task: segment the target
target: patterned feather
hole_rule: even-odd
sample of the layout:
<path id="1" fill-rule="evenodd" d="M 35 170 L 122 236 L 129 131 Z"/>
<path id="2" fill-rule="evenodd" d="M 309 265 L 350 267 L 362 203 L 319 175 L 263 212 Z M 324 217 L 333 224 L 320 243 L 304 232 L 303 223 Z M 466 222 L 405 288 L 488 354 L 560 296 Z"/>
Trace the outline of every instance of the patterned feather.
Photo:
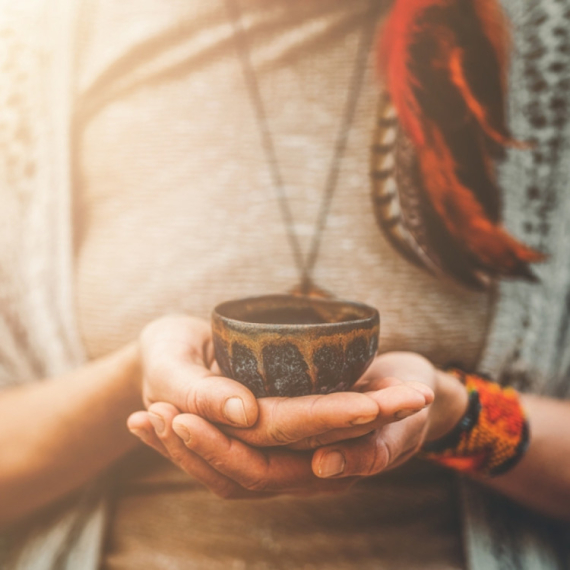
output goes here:
<path id="1" fill-rule="evenodd" d="M 399 126 L 395 109 L 388 95 L 384 94 L 381 98 L 378 110 L 378 118 L 371 158 L 372 194 L 374 210 L 378 224 L 392 245 L 410 261 L 423 268 L 438 277 L 449 275 L 471 288 L 484 289 L 489 285 L 490 279 L 472 264 L 451 239 L 445 227 L 439 220 L 421 183 L 421 174 L 414 146 Z"/>
<path id="2" fill-rule="evenodd" d="M 525 147 L 513 138 L 506 123 L 505 102 L 506 67 L 508 60 L 508 27 L 496 0 L 396 0 L 382 33 L 378 49 L 380 67 L 399 128 L 399 134 L 394 139 L 393 157 L 394 165 L 407 161 L 408 174 L 392 169 L 396 179 L 393 191 L 398 194 L 400 230 L 386 233 L 398 247 L 433 272 L 449 273 L 470 286 L 483 287 L 494 275 L 534 279 L 528 264 L 543 260 L 545 256 L 514 239 L 501 225 L 501 200 L 493 169 L 493 152 L 504 146 Z M 415 227 L 402 212 L 406 212 L 405 196 L 411 193 L 415 187 Z M 378 209 L 379 196 L 384 192 L 375 184 L 376 211 L 386 231 L 382 208 Z M 375 182 L 382 182 L 382 167 L 377 164 L 373 166 Z M 377 151 L 383 143 L 375 142 Z"/>

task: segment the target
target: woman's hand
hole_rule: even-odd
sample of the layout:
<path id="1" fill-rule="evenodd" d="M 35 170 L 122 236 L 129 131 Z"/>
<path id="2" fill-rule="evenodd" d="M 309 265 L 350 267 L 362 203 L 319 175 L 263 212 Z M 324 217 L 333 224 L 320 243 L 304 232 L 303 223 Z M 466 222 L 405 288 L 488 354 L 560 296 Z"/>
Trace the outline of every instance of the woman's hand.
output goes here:
<path id="1" fill-rule="evenodd" d="M 338 437 L 326 441 L 334 441 L 344 434 L 344 430 L 373 422 L 381 411 L 376 401 L 363 393 L 353 393 L 290 399 L 284 398 L 265 398 L 258 402 L 250 391 L 241 384 L 222 376 L 215 362 L 212 338 L 209 324 L 202 320 L 185 316 L 169 316 L 154 321 L 143 330 L 138 343 L 142 381 L 142 396 L 146 408 L 157 402 L 168 403 L 179 412 L 193 414 L 219 426 L 231 435 L 234 428 L 236 436 L 257 446 L 271 446 L 304 441 L 315 436 L 340 430 Z M 384 413 L 389 415 L 410 407 L 418 409 L 425 405 L 425 398 L 414 389 L 387 391 L 383 403 Z M 132 430 L 144 439 L 145 426 L 132 421 L 128 424 Z M 360 428 L 358 435 L 366 432 Z"/>
<path id="2" fill-rule="evenodd" d="M 263 446 L 288 443 L 331 430 L 369 423 L 376 419 L 380 411 L 377 403 L 365 394 L 352 393 L 327 397 L 314 396 L 303 399 L 266 398 L 258 402 L 251 392 L 241 384 L 222 376 L 215 361 L 210 326 L 206 321 L 186 316 L 169 316 L 154 321 L 142 331 L 139 341 L 140 364 L 142 380 L 142 399 L 147 408 L 156 402 L 167 402 L 179 412 L 193 414 L 227 429 L 257 427 L 241 432 L 244 438 Z M 424 398 L 416 392 L 409 390 L 389 399 L 388 404 L 397 408 L 424 405 Z M 138 427 L 131 422 L 130 426 L 135 432 Z M 261 413 L 263 421 L 257 421 Z"/>
<path id="3" fill-rule="evenodd" d="M 152 404 L 148 413 L 141 412 L 131 415 L 129 427 L 138 431 L 147 443 L 168 457 L 182 469 L 199 479 L 219 495 L 226 497 L 242 497 L 252 491 L 256 494 L 289 493 L 307 493 L 345 489 L 358 476 L 374 474 L 400 463 L 419 449 L 429 432 L 441 430 L 447 422 L 431 420 L 427 407 L 433 400 L 433 390 L 438 384 L 438 374 L 428 361 L 416 355 L 404 353 L 392 353 L 378 358 L 358 384 L 355 392 L 287 399 L 265 398 L 258 401 L 259 413 L 257 422 L 249 428 L 240 429 L 215 426 L 197 414 L 179 414 L 176 406 L 163 403 Z M 363 397 L 376 405 L 376 414 L 350 419 L 350 412 Z M 324 445 L 314 453 L 305 450 Z"/>
<path id="4" fill-rule="evenodd" d="M 140 335 L 138 346 L 140 355 L 142 382 L 142 398 L 146 407 L 157 401 L 168 402 L 181 411 L 197 414 L 213 422 L 242 427 L 251 426 L 256 422 L 258 414 L 257 401 L 251 392 L 240 384 L 222 376 L 214 367 L 214 352 L 210 327 L 206 321 L 182 315 L 175 315 L 161 318 L 147 325 Z"/>
<path id="5" fill-rule="evenodd" d="M 318 449 L 313 455 L 312 464 L 315 474 L 321 477 L 348 477 L 373 475 L 402 464 L 418 452 L 425 441 L 437 439 L 450 431 L 463 415 L 467 407 L 468 399 L 465 389 L 456 379 L 438 370 L 425 358 L 413 353 L 390 353 L 377 358 L 373 365 L 358 384 L 358 389 L 370 390 L 377 389 L 376 397 L 380 396 L 387 385 L 397 382 L 412 383 L 423 383 L 431 388 L 435 394 L 435 398 L 431 406 L 398 422 L 393 422 L 382 426 L 365 436 L 353 441 L 344 441 Z"/>

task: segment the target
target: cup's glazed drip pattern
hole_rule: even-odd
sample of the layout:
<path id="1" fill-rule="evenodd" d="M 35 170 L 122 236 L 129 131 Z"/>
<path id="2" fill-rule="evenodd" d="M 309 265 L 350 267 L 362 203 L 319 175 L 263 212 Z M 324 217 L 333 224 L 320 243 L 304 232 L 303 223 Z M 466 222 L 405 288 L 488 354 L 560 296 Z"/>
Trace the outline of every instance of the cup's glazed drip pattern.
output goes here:
<path id="1" fill-rule="evenodd" d="M 376 310 L 365 305 L 335 300 L 325 300 L 291 296 L 266 296 L 224 303 L 214 310 L 212 321 L 215 353 L 217 361 L 223 373 L 247 386 L 257 397 L 272 396 L 297 396 L 315 393 L 327 393 L 349 389 L 370 365 L 378 348 L 379 316 Z"/>

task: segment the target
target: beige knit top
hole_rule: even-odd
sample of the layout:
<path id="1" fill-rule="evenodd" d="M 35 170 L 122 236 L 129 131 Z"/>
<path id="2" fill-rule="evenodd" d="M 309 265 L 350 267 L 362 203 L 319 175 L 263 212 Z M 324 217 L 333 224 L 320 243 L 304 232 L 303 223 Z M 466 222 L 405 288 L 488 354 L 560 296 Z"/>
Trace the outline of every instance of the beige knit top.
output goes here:
<path id="1" fill-rule="evenodd" d="M 78 62 L 77 199 L 77 306 L 84 342 L 90 357 L 103 355 L 135 337 L 146 322 L 167 312 L 180 311 L 207 318 L 214 304 L 230 298 L 285 291 L 297 284 L 298 276 L 275 193 L 223 0 L 204 2 L 188 0 L 89 0 L 84 6 Z M 310 243 L 355 60 L 357 42 L 369 18 L 369 0 L 241 0 L 243 17 L 297 233 L 305 254 Z M 440 364 L 452 361 L 473 366 L 481 350 L 488 316 L 489 298 L 449 282 L 441 282 L 408 263 L 395 252 L 376 227 L 369 196 L 368 158 L 379 88 L 370 57 L 314 275 L 317 284 L 341 297 L 363 301 L 378 307 L 382 316 L 380 350 L 413 350 Z M 191 498 L 198 486 L 184 480 L 188 490 L 182 492 L 184 509 L 167 509 L 172 528 L 197 528 Z M 272 536 L 262 536 L 270 503 L 263 504 L 249 523 L 260 532 L 251 549 L 286 548 Z M 156 492 L 151 499 L 136 499 L 136 521 L 149 520 L 173 499 Z M 192 560 L 192 550 L 178 543 L 161 553 L 177 568 L 216 568 L 214 551 L 208 564 L 175 565 L 174 559 Z M 227 522 L 223 504 L 202 491 L 196 507 Z M 281 566 L 249 565 L 234 553 L 219 568 L 268 568 Z M 129 556 L 126 549 L 116 556 L 117 567 L 134 567 L 133 549 Z M 117 511 L 125 529 L 138 526 L 123 508 Z M 454 546 L 434 556 L 449 561 Z M 374 561 L 391 559 L 388 540 L 383 554 Z M 115 545 L 121 543 L 121 525 L 114 527 Z M 156 537 L 160 530 L 151 525 L 143 535 Z M 409 502 L 410 493 L 426 498 L 412 486 L 404 494 Z M 434 486 L 430 492 L 446 496 L 428 475 Z M 378 498 L 394 492 L 393 480 L 391 490 L 375 493 Z M 326 509 L 340 509 L 344 498 Z M 157 548 L 170 542 L 161 535 Z M 365 498 L 364 508 L 377 509 Z M 316 534 L 325 538 L 324 528 Z"/>

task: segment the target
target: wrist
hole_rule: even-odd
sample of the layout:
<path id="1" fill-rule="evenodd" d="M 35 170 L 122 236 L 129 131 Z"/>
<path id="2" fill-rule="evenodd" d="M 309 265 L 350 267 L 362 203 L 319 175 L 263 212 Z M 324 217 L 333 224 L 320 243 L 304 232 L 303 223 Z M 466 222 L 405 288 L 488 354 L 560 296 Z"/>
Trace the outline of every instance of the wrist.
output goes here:
<path id="1" fill-rule="evenodd" d="M 529 425 L 517 391 L 510 387 L 504 387 L 476 374 L 469 374 L 456 370 L 452 374 L 457 374 L 468 395 L 468 408 L 453 429 L 432 441 L 423 442 L 423 457 L 445 466 L 473 476 L 496 477 L 513 468 L 523 456 L 529 444 Z"/>
<path id="2" fill-rule="evenodd" d="M 138 342 L 131 342 L 116 353 L 115 354 L 115 365 L 123 387 L 123 392 L 126 400 L 130 402 L 135 411 L 143 408 L 142 385 L 142 369 L 140 351 Z"/>
<path id="3" fill-rule="evenodd" d="M 434 441 L 444 436 L 452 430 L 459 422 L 466 412 L 468 404 L 468 393 L 463 384 L 455 377 L 440 370 L 436 370 L 436 377 L 434 389 L 435 395 L 434 401 L 430 407 L 428 419 L 428 429 L 426 435 L 426 441 Z"/>

